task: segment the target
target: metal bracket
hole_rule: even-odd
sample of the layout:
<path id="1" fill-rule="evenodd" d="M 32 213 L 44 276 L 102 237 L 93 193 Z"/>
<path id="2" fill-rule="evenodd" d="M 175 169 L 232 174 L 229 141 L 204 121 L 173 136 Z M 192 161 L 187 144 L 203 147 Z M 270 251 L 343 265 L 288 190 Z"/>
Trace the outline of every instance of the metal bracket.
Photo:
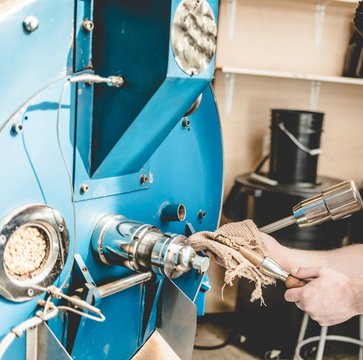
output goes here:
<path id="1" fill-rule="evenodd" d="M 72 360 L 72 358 L 64 348 L 57 338 L 50 329 L 46 323 L 43 323 L 35 327 L 28 329 L 26 333 L 26 360 L 44 360 L 51 359 L 68 360 Z"/>
<path id="2" fill-rule="evenodd" d="M 86 266 L 82 258 L 79 254 L 75 254 L 74 269 L 80 281 L 84 282 L 83 286 L 83 290 L 81 294 L 81 298 L 91 304 L 93 303 L 94 306 L 96 306 L 100 303 L 101 299 L 99 291 L 96 284 L 93 279 Z"/>
<path id="3" fill-rule="evenodd" d="M 228 36 L 231 40 L 233 38 L 234 34 L 235 21 L 236 13 L 236 0 L 228 0 L 227 7 L 227 12 L 228 32 Z"/>
<path id="4" fill-rule="evenodd" d="M 323 28 L 324 23 L 325 11 L 326 7 L 325 3 L 320 3 L 316 5 L 315 24 L 315 46 L 320 49 L 321 44 Z"/>
<path id="5" fill-rule="evenodd" d="M 320 88 L 321 82 L 317 80 L 313 80 L 311 83 L 311 88 L 310 103 L 310 107 L 311 111 L 315 111 L 317 110 L 318 100 L 319 100 Z"/>
<path id="6" fill-rule="evenodd" d="M 225 103 L 225 110 L 227 115 L 231 114 L 234 86 L 235 74 L 231 73 L 226 73 L 225 76 L 226 87 L 226 91 L 225 96 L 226 96 Z"/>

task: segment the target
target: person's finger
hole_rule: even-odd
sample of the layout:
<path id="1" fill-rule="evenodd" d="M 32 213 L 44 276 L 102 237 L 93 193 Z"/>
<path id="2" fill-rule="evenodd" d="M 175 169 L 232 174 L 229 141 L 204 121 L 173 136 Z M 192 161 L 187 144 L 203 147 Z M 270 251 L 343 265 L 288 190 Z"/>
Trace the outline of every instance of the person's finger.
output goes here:
<path id="1" fill-rule="evenodd" d="M 290 270 L 290 274 L 300 279 L 315 278 L 321 276 L 322 272 L 323 271 L 321 267 L 301 267 L 297 268 L 294 268 Z"/>
<path id="2" fill-rule="evenodd" d="M 286 291 L 284 295 L 286 301 L 291 302 L 296 302 L 300 301 L 302 288 L 294 288 Z"/>
<path id="3" fill-rule="evenodd" d="M 296 302 L 295 303 L 295 304 L 300 310 L 305 311 L 305 309 L 302 303 L 298 301 Z"/>

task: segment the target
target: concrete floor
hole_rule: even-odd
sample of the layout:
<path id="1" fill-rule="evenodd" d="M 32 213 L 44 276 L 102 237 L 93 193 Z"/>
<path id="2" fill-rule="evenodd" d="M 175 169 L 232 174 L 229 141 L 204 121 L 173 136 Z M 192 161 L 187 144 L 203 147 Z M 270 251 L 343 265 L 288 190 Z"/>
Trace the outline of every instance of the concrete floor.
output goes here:
<path id="1" fill-rule="evenodd" d="M 193 353 L 193 360 L 258 360 L 259 358 L 252 355 L 248 353 L 241 348 L 233 344 L 229 344 L 222 348 L 214 350 L 199 350 L 195 349 Z M 196 337 L 195 344 L 202 346 L 211 346 L 220 344 L 224 342 L 232 330 L 222 325 L 211 322 L 204 322 L 198 324 Z"/>
<path id="2" fill-rule="evenodd" d="M 262 360 L 266 359 L 287 360 L 293 360 L 278 356 L 280 351 L 275 351 L 267 355 L 263 358 L 249 352 L 244 349 L 244 344 L 245 338 L 239 335 L 235 332 L 230 324 L 231 320 L 230 314 L 227 316 L 213 316 L 216 314 L 211 314 L 212 316 L 207 316 L 199 319 L 198 324 L 195 345 L 209 347 L 222 344 L 229 338 L 229 344 L 221 348 L 213 350 L 203 350 L 195 349 L 193 353 L 193 360 Z M 358 348 L 354 345 L 330 342 L 326 346 L 326 350 L 324 353 L 324 360 L 358 360 Z M 315 360 L 316 346 L 312 345 L 309 349 L 308 347 L 301 353 L 305 360 Z M 351 327 L 349 323 L 343 326 L 344 332 Z M 336 327 L 330 330 L 337 331 Z M 352 335 L 348 333 L 347 335 Z"/>

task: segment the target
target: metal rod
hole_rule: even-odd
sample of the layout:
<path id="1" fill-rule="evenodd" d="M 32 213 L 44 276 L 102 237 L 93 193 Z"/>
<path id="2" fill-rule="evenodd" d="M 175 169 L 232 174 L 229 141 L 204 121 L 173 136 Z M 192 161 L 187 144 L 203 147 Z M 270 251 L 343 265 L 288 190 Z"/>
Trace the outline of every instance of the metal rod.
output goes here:
<path id="1" fill-rule="evenodd" d="M 267 234 L 268 234 L 293 224 L 296 223 L 296 220 L 294 216 L 293 215 L 288 217 L 287 217 L 265 226 L 259 229 L 259 231 L 263 232 Z"/>
<path id="2" fill-rule="evenodd" d="M 111 295 L 129 288 L 143 283 L 151 279 L 152 277 L 152 272 L 147 272 L 145 273 L 141 273 L 135 274 L 119 280 L 114 281 L 98 287 L 98 289 L 101 298 L 104 298 Z"/>
<path id="3" fill-rule="evenodd" d="M 323 358 L 324 350 L 327 338 L 328 328 L 328 326 L 322 326 L 321 329 L 320 336 L 320 340 L 319 340 L 317 353 L 315 359 L 316 360 L 323 360 Z"/>

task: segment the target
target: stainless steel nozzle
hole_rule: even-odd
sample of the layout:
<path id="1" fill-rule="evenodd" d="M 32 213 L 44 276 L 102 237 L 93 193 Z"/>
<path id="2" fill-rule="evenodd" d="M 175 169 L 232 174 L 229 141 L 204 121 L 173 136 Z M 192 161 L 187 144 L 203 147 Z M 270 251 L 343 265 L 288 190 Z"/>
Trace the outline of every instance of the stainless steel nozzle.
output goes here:
<path id="1" fill-rule="evenodd" d="M 263 227 L 258 230 L 267 233 L 273 232 L 295 223 L 300 227 L 306 227 L 316 225 L 331 219 L 336 220 L 349 215 L 363 208 L 363 202 L 359 192 L 353 180 L 348 180 L 323 190 L 321 194 L 305 200 L 293 207 L 293 216 L 288 217 Z"/>

